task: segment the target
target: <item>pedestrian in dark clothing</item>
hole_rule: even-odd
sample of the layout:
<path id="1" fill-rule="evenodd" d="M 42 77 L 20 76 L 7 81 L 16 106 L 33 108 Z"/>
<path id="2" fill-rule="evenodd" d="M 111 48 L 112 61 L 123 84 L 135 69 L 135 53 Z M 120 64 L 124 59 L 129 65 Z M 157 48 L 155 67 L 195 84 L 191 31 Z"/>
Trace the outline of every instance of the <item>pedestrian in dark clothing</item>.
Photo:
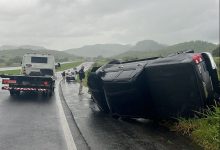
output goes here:
<path id="1" fill-rule="evenodd" d="M 61 74 L 64 80 L 65 80 L 65 76 L 66 74 L 64 70 Z"/>
<path id="2" fill-rule="evenodd" d="M 83 84 L 83 80 L 85 77 L 84 67 L 83 65 L 79 71 L 78 71 L 80 83 L 79 90 L 79 95 L 84 94 L 82 92 Z"/>

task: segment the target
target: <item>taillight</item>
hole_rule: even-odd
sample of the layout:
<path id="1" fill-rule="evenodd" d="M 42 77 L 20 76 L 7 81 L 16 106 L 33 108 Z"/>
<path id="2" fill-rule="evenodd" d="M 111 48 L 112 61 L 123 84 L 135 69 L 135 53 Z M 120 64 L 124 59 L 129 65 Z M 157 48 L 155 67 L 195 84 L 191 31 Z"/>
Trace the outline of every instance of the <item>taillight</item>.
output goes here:
<path id="1" fill-rule="evenodd" d="M 2 84 L 16 84 L 16 80 L 4 79 L 2 80 Z"/>
<path id="2" fill-rule="evenodd" d="M 198 64 L 201 62 L 202 62 L 202 55 L 200 54 L 195 54 L 195 56 L 194 54 L 192 58 L 195 63 Z"/>
<path id="3" fill-rule="evenodd" d="M 2 82 L 2 84 L 8 84 L 8 80 L 3 79 Z"/>
<path id="4" fill-rule="evenodd" d="M 48 86 L 50 84 L 46 81 L 44 81 L 43 84 L 44 86 Z"/>

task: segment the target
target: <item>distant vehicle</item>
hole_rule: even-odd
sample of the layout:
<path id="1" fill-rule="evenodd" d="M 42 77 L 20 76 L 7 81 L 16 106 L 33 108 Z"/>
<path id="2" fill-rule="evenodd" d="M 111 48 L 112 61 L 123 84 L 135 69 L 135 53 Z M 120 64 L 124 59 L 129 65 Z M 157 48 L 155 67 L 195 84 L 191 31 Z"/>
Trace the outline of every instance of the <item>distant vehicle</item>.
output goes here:
<path id="1" fill-rule="evenodd" d="M 138 118 L 162 119 L 170 118 L 174 118 L 178 116 L 187 117 L 193 116 L 195 112 L 205 107 L 214 103 L 214 98 L 219 99 L 220 89 L 220 83 L 218 78 L 216 65 L 210 53 L 194 53 L 192 51 L 174 54 L 164 58 L 151 58 L 126 62 L 114 61 L 95 69 L 90 74 L 88 78 L 88 86 L 93 99 L 102 111 L 112 114 L 112 116 Z"/>
<path id="2" fill-rule="evenodd" d="M 76 71 L 72 70 L 73 71 L 69 70 L 68 69 L 68 73 L 67 71 L 65 78 L 66 76 L 66 81 L 68 82 L 72 81 L 76 81 Z"/>
<path id="3" fill-rule="evenodd" d="M 55 86 L 55 63 L 54 56 L 46 54 L 37 54 L 33 53 L 35 54 L 25 54 L 22 61 L 21 66 L 21 74 L 19 75 L 0 75 L 2 79 L 2 85 L 3 83 L 2 89 L 5 90 L 9 90 L 11 96 L 19 96 L 21 92 L 35 92 L 42 93 L 43 96 L 52 96 Z"/>

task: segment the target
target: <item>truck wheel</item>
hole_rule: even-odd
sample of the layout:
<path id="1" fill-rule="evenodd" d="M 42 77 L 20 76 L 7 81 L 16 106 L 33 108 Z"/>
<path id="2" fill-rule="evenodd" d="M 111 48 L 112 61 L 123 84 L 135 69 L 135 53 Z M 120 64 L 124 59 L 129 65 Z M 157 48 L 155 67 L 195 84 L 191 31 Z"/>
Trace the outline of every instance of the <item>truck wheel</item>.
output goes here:
<path id="1" fill-rule="evenodd" d="M 43 97 L 48 98 L 46 97 L 51 97 L 53 94 L 53 90 L 49 90 L 42 93 L 42 95 Z"/>
<path id="2" fill-rule="evenodd" d="M 50 98 L 53 94 L 53 89 L 52 89 L 48 91 L 48 95 Z"/>
<path id="3" fill-rule="evenodd" d="M 14 91 L 10 90 L 10 95 L 13 96 L 14 96 Z"/>
<path id="4" fill-rule="evenodd" d="M 20 95 L 20 91 L 15 91 L 15 96 L 19 96 Z"/>
<path id="5" fill-rule="evenodd" d="M 47 95 L 46 92 L 43 92 L 42 95 L 44 97 L 48 96 Z"/>
<path id="6" fill-rule="evenodd" d="M 42 93 L 42 96 L 45 98 L 49 97 L 48 96 L 48 91 L 46 91 Z"/>
<path id="7" fill-rule="evenodd" d="M 18 91 L 10 90 L 10 95 L 14 97 L 17 96 L 21 95 L 20 94 L 20 91 Z"/>

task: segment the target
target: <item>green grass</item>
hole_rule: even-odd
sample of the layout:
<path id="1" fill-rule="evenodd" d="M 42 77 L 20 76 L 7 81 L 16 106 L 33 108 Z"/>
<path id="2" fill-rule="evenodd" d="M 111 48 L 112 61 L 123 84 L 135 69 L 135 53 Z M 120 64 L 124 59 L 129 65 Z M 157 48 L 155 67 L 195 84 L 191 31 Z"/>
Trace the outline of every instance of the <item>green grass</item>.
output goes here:
<path id="1" fill-rule="evenodd" d="M 79 61 L 77 62 L 68 63 L 64 64 L 62 64 L 60 65 L 62 66 L 55 70 L 58 72 L 58 71 L 62 71 L 73 68 L 81 64 L 82 62 L 83 61 Z M 15 75 L 19 75 L 20 73 L 20 69 L 16 69 L 18 70 L 12 70 L 0 71 L 0 74 Z"/>
<path id="2" fill-rule="evenodd" d="M 170 127 L 172 130 L 188 136 L 192 139 L 192 141 L 196 143 L 206 150 L 218 150 L 220 146 L 220 107 L 216 106 L 213 106 L 212 110 L 210 109 L 208 109 L 202 113 L 198 113 L 198 114 L 203 117 L 197 117 L 190 119 L 179 118 L 179 121 Z"/>
<path id="3" fill-rule="evenodd" d="M 95 62 L 90 69 L 85 72 L 85 79 L 83 79 L 83 86 L 86 86 L 87 88 L 87 83 L 88 81 L 87 80 L 93 66 L 94 67 L 101 66 L 107 63 L 109 61 L 105 59 L 102 60 L 99 60 L 95 61 Z M 79 80 L 78 81 L 79 83 Z"/>
<path id="4" fill-rule="evenodd" d="M 10 70 L 4 71 L 0 71 L 0 74 L 15 75 L 16 75 L 20 74 L 20 69 L 16 69 L 18 70 Z"/>
<path id="5" fill-rule="evenodd" d="M 56 71 L 59 72 L 57 71 L 62 71 L 73 68 L 81 64 L 82 62 L 83 61 L 79 61 L 70 63 L 62 64 L 61 63 L 61 67 L 57 68 Z"/>
<path id="6" fill-rule="evenodd" d="M 0 67 L 5 67 L 4 63 L 0 63 Z"/>
<path id="7" fill-rule="evenodd" d="M 102 59 L 104 60 L 100 60 L 94 61 L 96 62 L 92 65 L 95 66 L 101 66 L 105 64 L 111 60 Z"/>

